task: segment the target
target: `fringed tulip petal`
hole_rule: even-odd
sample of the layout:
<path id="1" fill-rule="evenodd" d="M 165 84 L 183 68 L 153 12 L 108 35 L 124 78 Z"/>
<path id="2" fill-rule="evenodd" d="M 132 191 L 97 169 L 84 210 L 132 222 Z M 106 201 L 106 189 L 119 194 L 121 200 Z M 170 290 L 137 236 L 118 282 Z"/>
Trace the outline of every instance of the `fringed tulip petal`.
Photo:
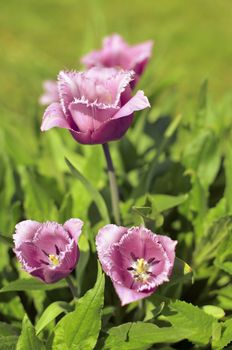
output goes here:
<path id="1" fill-rule="evenodd" d="M 96 244 L 99 258 L 105 269 L 107 269 L 108 254 L 108 250 L 111 245 L 118 242 L 121 238 L 127 231 L 128 230 L 124 227 L 118 226 L 117 225 L 109 224 L 100 229 L 96 238 Z"/>
<path id="2" fill-rule="evenodd" d="M 84 224 L 82 220 L 74 218 L 71 218 L 65 222 L 63 226 L 68 233 L 72 236 L 75 241 L 77 242 L 79 238 L 82 231 L 83 224 Z"/>
<path id="3" fill-rule="evenodd" d="M 150 292 L 138 292 L 132 289 L 127 288 L 117 283 L 113 282 L 114 287 L 117 294 L 121 302 L 122 307 L 123 306 L 128 304 L 132 302 L 136 302 L 137 301 L 148 297 L 153 294 L 155 290 L 154 290 Z"/>
<path id="4" fill-rule="evenodd" d="M 40 227 L 40 223 L 36 221 L 28 220 L 24 220 L 16 225 L 15 228 L 14 240 L 16 248 L 21 244 L 26 241 L 31 241 L 35 233 L 39 228 Z"/>
<path id="5" fill-rule="evenodd" d="M 150 107 L 150 104 L 146 96 L 145 96 L 143 91 L 139 90 L 136 94 L 136 95 L 131 98 L 114 116 L 113 119 L 116 119 L 131 115 L 133 112 L 145 109 L 145 108 Z"/>
<path id="6" fill-rule="evenodd" d="M 64 128 L 69 129 L 70 127 L 67 120 L 66 119 L 61 107 L 62 106 L 58 103 L 52 103 L 45 111 L 42 122 L 41 127 L 41 131 L 46 131 L 54 127 Z"/>

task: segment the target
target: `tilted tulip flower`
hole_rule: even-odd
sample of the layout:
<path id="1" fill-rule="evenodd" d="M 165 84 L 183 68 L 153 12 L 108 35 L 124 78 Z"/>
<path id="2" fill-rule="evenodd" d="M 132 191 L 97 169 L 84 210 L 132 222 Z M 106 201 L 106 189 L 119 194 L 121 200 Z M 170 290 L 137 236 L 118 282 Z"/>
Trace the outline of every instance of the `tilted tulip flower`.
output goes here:
<path id="1" fill-rule="evenodd" d="M 166 236 L 158 235 L 143 227 L 137 227 L 127 228 L 114 225 L 107 225 L 100 229 L 96 239 L 97 252 L 104 271 L 111 279 L 115 289 L 123 305 L 148 297 L 162 284 L 168 281 L 173 268 L 175 257 L 175 247 L 177 242 Z"/>
<path id="2" fill-rule="evenodd" d="M 55 222 L 50 222 L 40 223 L 36 221 L 26 220 L 21 222 L 16 225 L 16 231 L 13 237 L 15 245 L 14 251 L 24 270 L 43 281 L 46 283 L 53 283 L 69 275 L 76 265 L 78 261 L 79 257 L 78 239 L 81 233 L 83 223 L 81 220 L 73 218 L 65 222 L 63 226 Z"/>
<path id="3" fill-rule="evenodd" d="M 40 96 L 39 101 L 40 104 L 45 106 L 50 104 L 54 102 L 58 102 L 59 100 L 59 95 L 58 91 L 57 82 L 52 80 L 47 80 L 43 82 L 43 85 L 44 93 Z"/>
<path id="4" fill-rule="evenodd" d="M 95 67 L 85 72 L 60 72 L 58 79 L 58 86 L 60 99 L 58 103 L 52 103 L 45 111 L 41 127 L 42 132 L 54 127 L 66 128 L 70 131 L 75 140 L 83 144 L 103 144 L 111 141 L 120 139 L 125 133 L 131 124 L 133 119 L 133 114 L 135 111 L 142 110 L 150 106 L 147 97 L 145 97 L 143 91 L 139 91 L 132 97 L 130 83 L 134 77 L 133 71 L 124 71 L 113 68 L 103 68 Z"/>
<path id="5" fill-rule="evenodd" d="M 125 70 L 132 70 L 136 73 L 135 80 L 131 83 L 133 87 L 139 78 L 142 74 L 150 58 L 152 53 L 153 41 L 148 41 L 133 46 L 129 46 L 123 39 L 120 35 L 116 34 L 103 38 L 102 47 L 100 50 L 93 51 L 83 57 L 81 61 L 88 69 L 95 66 L 112 67 L 119 67 Z"/>

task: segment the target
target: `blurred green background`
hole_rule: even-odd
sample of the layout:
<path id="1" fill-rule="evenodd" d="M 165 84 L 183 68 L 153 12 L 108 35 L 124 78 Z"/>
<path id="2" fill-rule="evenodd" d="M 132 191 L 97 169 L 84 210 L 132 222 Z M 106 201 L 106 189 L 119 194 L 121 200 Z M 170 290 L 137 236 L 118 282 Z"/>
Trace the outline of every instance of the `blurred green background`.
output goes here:
<path id="1" fill-rule="evenodd" d="M 81 55 L 100 45 L 101 40 L 104 35 L 117 32 L 123 35 L 129 42 L 134 43 L 149 39 L 155 39 L 154 57 L 151 64 L 154 68 L 150 77 L 154 82 L 154 86 L 158 86 L 160 81 L 167 80 L 174 81 L 182 97 L 195 94 L 202 80 L 208 77 L 212 94 L 217 97 L 222 95 L 231 89 L 232 60 L 232 0 L 196 0 L 192 1 L 174 0 L 155 1 L 151 0 L 119 0 L 115 1 L 103 0 L 98 1 L 60 0 L 11 0 L 1 2 L 0 18 L 1 40 L 0 73 L 1 77 L 0 92 L 0 104 L 10 109 L 27 115 L 28 105 L 35 105 L 41 92 L 41 82 L 48 78 L 54 78 L 59 70 L 65 68 L 79 68 L 78 60 Z"/>

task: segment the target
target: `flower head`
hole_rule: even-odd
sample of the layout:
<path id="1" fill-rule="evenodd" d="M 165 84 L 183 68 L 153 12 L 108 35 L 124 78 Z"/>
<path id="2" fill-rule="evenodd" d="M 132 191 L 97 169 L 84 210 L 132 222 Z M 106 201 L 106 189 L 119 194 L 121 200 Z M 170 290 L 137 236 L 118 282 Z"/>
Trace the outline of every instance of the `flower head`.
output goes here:
<path id="1" fill-rule="evenodd" d="M 96 242 L 99 259 L 105 272 L 111 279 L 118 295 L 121 301 L 122 305 L 150 296 L 161 284 L 168 281 L 173 269 L 175 254 L 175 247 L 177 243 L 166 236 L 158 235 L 143 227 L 133 227 L 129 229 L 113 225 L 107 225 L 98 232 Z"/>
<path id="2" fill-rule="evenodd" d="M 57 82 L 52 80 L 47 80 L 43 82 L 43 85 L 44 93 L 40 96 L 39 101 L 40 104 L 45 106 L 50 104 L 54 102 L 58 102 L 59 100 L 59 96 L 58 91 Z"/>
<path id="3" fill-rule="evenodd" d="M 63 225 L 53 222 L 40 223 L 36 221 L 26 220 L 21 222 L 16 225 L 16 231 L 13 237 L 15 245 L 14 251 L 24 270 L 36 277 L 47 283 L 53 283 L 69 275 L 76 265 L 79 258 L 79 249 L 77 243 L 83 224 L 82 220 L 76 219 L 70 219 Z"/>
<path id="4" fill-rule="evenodd" d="M 134 70 L 135 74 L 135 80 L 131 83 L 133 87 L 137 81 L 142 74 L 151 56 L 152 52 L 153 42 L 149 41 L 136 45 L 130 46 L 125 42 L 121 36 L 117 34 L 112 35 L 104 38 L 102 44 L 102 48 L 99 50 L 93 51 L 86 55 L 80 60 L 88 69 L 95 66 L 112 67 L 119 67 L 125 70 Z"/>
<path id="5" fill-rule="evenodd" d="M 59 127 L 68 129 L 77 141 L 84 144 L 101 144 L 121 138 L 127 130 L 132 122 L 133 118 L 133 112 L 140 110 L 150 106 L 147 97 L 145 97 L 143 91 L 139 91 L 132 97 L 130 83 L 134 77 L 133 71 L 125 71 L 112 68 L 103 68 L 95 67 L 85 72 L 60 72 L 58 78 L 59 102 L 51 104 L 45 111 L 41 127 L 42 132 L 54 127 Z"/>

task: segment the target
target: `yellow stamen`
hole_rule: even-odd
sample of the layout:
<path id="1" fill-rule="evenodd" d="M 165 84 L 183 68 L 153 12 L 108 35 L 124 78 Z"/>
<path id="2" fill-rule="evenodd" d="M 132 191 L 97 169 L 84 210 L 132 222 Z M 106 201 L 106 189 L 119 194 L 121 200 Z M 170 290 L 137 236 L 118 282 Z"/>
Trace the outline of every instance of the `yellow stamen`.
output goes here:
<path id="1" fill-rule="evenodd" d="M 149 279 L 150 275 L 150 270 L 149 272 L 150 266 L 147 261 L 142 258 L 139 258 L 133 263 L 131 272 L 134 279 L 138 282 L 145 282 Z"/>
<path id="2" fill-rule="evenodd" d="M 59 263 L 59 259 L 56 255 L 50 254 L 49 255 L 49 259 L 51 262 L 53 266 L 57 266 Z"/>
<path id="3" fill-rule="evenodd" d="M 147 266 L 147 264 L 143 258 L 139 259 L 137 259 L 136 272 L 137 273 L 139 274 L 146 273 L 148 269 Z"/>

